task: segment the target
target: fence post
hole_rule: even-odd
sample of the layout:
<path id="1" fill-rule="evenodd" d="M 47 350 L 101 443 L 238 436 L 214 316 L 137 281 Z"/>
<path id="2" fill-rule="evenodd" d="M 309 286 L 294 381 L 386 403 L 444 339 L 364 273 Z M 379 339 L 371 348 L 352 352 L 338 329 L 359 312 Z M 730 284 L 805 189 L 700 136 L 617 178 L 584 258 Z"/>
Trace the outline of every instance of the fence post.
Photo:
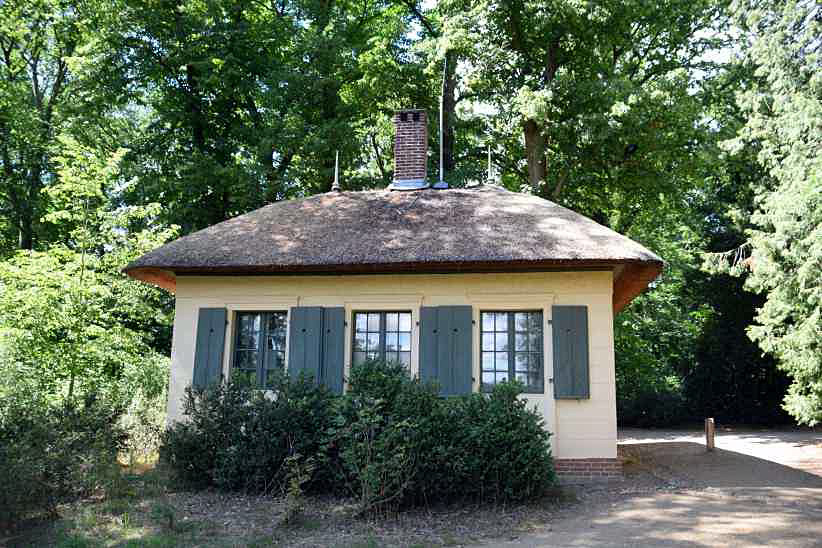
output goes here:
<path id="1" fill-rule="evenodd" d="M 713 418 L 705 418 L 705 427 L 706 447 L 707 451 L 713 451 L 715 444 L 714 445 L 715 429 L 715 424 Z"/>

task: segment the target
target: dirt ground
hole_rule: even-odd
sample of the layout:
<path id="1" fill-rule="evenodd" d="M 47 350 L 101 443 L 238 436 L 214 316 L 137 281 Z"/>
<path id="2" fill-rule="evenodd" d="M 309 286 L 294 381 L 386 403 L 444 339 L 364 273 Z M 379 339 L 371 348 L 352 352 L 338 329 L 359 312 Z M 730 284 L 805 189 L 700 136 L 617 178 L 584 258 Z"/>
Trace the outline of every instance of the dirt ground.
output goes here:
<path id="1" fill-rule="evenodd" d="M 506 506 L 453 504 L 440 507 L 409 509 L 392 518 L 367 520 L 354 517 L 354 501 L 310 497 L 297 523 L 283 523 L 286 507 L 283 499 L 208 492 L 173 491 L 159 470 L 129 477 L 117 498 L 80 501 L 61 508 L 57 520 L 0 540 L 0 547 L 55 546 L 59 548 L 135 547 L 328 547 L 351 548 L 457 546 L 543 547 L 654 546 L 712 547 L 727 546 L 822 546 L 822 432 L 798 431 L 718 430 L 716 451 L 707 454 L 701 432 L 626 430 L 620 432 L 620 453 L 625 463 L 625 480 L 596 486 L 565 486 L 544 499 L 530 504 Z"/>
<path id="2" fill-rule="evenodd" d="M 718 430 L 715 452 L 706 453 L 702 431 L 627 430 L 620 432 L 620 453 L 626 461 L 626 480 L 617 485 L 578 489 L 581 503 L 554 515 L 550 522 L 515 540 L 488 544 L 510 548 L 568 546 L 683 546 L 687 547 L 760 546 L 801 547 L 822 546 L 822 433 L 805 430 L 776 431 Z"/>

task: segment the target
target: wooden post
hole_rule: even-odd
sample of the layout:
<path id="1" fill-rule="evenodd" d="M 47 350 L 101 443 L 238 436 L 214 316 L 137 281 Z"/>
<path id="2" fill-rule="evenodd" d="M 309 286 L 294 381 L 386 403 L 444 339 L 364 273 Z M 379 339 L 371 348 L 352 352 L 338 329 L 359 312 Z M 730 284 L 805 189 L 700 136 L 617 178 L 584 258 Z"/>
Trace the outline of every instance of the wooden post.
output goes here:
<path id="1" fill-rule="evenodd" d="M 707 451 L 713 451 L 715 445 L 714 441 L 715 433 L 715 424 L 713 418 L 705 418 L 705 427 L 706 447 Z"/>

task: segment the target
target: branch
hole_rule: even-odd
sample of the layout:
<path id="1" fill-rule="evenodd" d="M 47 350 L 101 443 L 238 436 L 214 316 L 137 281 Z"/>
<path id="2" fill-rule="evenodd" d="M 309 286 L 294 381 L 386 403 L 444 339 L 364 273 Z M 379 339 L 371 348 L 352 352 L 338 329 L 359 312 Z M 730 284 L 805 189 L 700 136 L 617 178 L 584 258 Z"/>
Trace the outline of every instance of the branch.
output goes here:
<path id="1" fill-rule="evenodd" d="M 427 31 L 431 35 L 435 37 L 440 37 L 440 32 L 434 28 L 430 21 L 422 14 L 415 0 L 404 0 L 403 2 L 412 14 Z"/>
<path id="2" fill-rule="evenodd" d="M 375 153 L 376 161 L 379 171 L 384 182 L 386 179 L 386 175 L 384 165 L 382 159 L 381 152 L 378 145 L 376 141 L 376 135 L 371 132 L 370 137 L 371 143 Z"/>

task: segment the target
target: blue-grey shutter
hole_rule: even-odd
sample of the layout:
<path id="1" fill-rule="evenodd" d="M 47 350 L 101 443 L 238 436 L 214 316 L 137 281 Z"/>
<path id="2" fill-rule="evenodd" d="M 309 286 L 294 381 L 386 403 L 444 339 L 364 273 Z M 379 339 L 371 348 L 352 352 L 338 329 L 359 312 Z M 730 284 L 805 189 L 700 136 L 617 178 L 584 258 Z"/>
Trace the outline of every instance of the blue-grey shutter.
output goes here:
<path id="1" fill-rule="evenodd" d="M 322 371 L 320 376 L 324 385 L 334 393 L 341 394 L 343 387 L 343 380 L 345 349 L 345 310 L 341 307 L 324 308 L 323 327 Z"/>
<path id="2" fill-rule="evenodd" d="M 552 315 L 554 386 L 555 399 L 586 399 L 590 397 L 589 380 L 589 364 L 588 315 L 586 306 L 552 306 Z"/>
<path id="3" fill-rule="evenodd" d="M 420 311 L 420 378 L 424 381 L 437 381 L 442 395 L 466 394 L 471 392 L 473 383 L 472 372 L 472 306 L 441 306 L 439 307 L 422 307 Z"/>
<path id="4" fill-rule="evenodd" d="M 296 378 L 301 373 L 319 380 L 321 376 L 323 309 L 322 307 L 294 307 L 290 309 L 289 320 L 289 347 L 288 374 Z"/>
<path id="5" fill-rule="evenodd" d="M 198 316 L 196 342 L 195 349 L 193 379 L 192 384 L 195 388 L 204 388 L 209 385 L 219 382 L 221 378 L 224 350 L 227 312 L 225 308 L 200 308 Z"/>
<path id="6" fill-rule="evenodd" d="M 424 382 L 439 382 L 438 378 L 439 374 L 437 355 L 438 325 L 438 321 L 437 307 L 421 307 L 419 327 L 420 331 L 419 356 L 419 373 L 420 379 Z"/>

